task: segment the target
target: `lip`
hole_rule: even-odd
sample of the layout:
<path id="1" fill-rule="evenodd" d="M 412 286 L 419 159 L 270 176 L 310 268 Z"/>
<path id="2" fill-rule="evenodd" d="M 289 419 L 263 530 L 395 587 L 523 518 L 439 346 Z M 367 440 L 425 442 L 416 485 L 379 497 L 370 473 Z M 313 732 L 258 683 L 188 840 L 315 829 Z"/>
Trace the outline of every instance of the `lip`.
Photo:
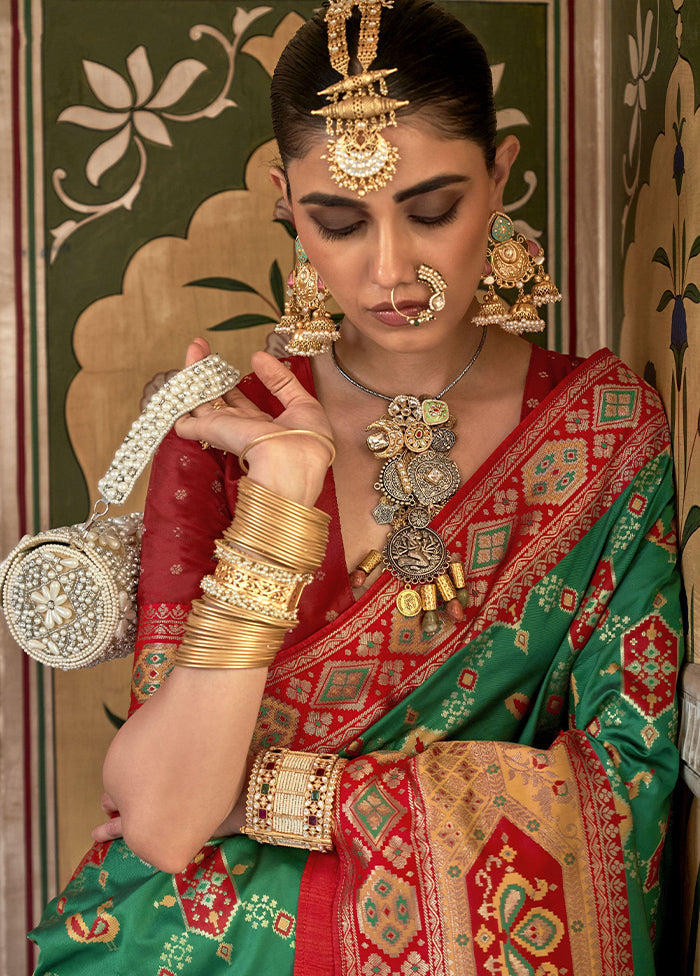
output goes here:
<path id="1" fill-rule="evenodd" d="M 408 318 L 414 318 L 427 307 L 420 302 L 404 301 L 396 303 L 396 309 L 389 303 L 381 303 L 369 309 L 370 313 L 382 323 L 393 327 L 404 326 L 409 326 Z"/>

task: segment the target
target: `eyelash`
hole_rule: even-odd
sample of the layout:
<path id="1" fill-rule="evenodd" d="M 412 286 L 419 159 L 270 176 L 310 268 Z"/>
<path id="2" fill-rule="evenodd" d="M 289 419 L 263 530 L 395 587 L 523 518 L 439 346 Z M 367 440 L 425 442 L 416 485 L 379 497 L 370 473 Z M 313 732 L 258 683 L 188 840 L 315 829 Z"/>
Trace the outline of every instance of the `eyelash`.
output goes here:
<path id="1" fill-rule="evenodd" d="M 409 218 L 421 226 L 431 228 L 441 227 L 453 222 L 457 216 L 458 207 L 459 201 L 456 201 L 446 212 L 434 218 L 423 218 L 414 216 Z M 357 222 L 344 228 L 336 229 L 327 228 L 322 224 L 317 222 L 317 226 L 320 234 L 325 240 L 336 241 L 344 239 L 352 235 L 362 223 Z"/>

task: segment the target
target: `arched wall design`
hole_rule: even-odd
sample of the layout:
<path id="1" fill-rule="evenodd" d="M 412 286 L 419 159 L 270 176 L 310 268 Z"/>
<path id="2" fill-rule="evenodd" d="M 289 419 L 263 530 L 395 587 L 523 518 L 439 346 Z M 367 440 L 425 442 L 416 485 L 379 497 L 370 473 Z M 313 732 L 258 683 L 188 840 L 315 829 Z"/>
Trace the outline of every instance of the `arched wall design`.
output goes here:
<path id="1" fill-rule="evenodd" d="M 135 415 L 144 387 L 158 374 L 179 366 L 187 339 L 200 332 L 213 339 L 218 351 L 245 369 L 251 352 L 263 344 L 291 261 L 291 243 L 284 228 L 273 220 L 275 197 L 265 173 L 275 154 L 266 105 L 270 73 L 284 43 L 317 0 L 224 0 L 0 0 L 0 53 L 11 71 L 0 77 L 0 186 L 3 211 L 0 316 L 2 400 L 8 422 L 0 432 L 3 455 L 0 549 L 6 553 L 22 532 L 83 519 L 112 452 Z M 610 99 L 611 64 L 629 59 L 628 35 L 636 32 L 636 0 L 616 0 L 614 24 L 604 0 L 453 0 L 444 3 L 483 38 L 493 70 L 500 130 L 517 134 L 524 146 L 508 192 L 512 215 L 547 247 L 549 269 L 565 294 L 545 337 L 549 346 L 588 353 L 606 343 L 626 350 L 622 289 L 623 248 L 614 225 L 627 201 L 616 185 L 611 119 L 634 112 L 621 89 Z M 101 761 L 114 729 L 104 708 L 119 716 L 126 711 L 129 664 L 121 661 L 80 673 L 50 673 L 22 658 L 2 629 L 0 633 L 0 799 L 4 829 L 0 841 L 0 971 L 22 973 L 29 963 L 21 934 L 85 851 L 90 827 L 99 819 Z M 652 82 L 669 77 L 677 46 L 647 79 L 648 101 L 637 147 L 651 139 Z M 236 279 L 246 287 L 204 288 L 189 284 L 203 278 Z M 672 0 L 646 6 L 671 9 L 659 31 L 676 41 Z M 630 207 L 624 237 L 629 250 L 637 211 Z M 209 331 L 230 319 L 243 328 Z M 143 483 L 127 507 L 142 505 Z M 645 161 L 633 196 L 641 199 Z"/>
<path id="2" fill-rule="evenodd" d="M 682 734 L 685 779 L 695 796 L 682 788 L 677 820 L 680 845 L 676 853 L 684 873 L 684 972 L 700 973 L 697 925 L 698 881 L 700 874 L 700 749 L 700 602 L 700 236 L 700 8 L 688 0 L 626 0 L 616 6 L 611 25 L 612 78 L 611 205 L 613 343 L 620 356 L 657 388 L 664 402 L 672 433 L 678 503 L 678 526 L 688 617 Z"/>

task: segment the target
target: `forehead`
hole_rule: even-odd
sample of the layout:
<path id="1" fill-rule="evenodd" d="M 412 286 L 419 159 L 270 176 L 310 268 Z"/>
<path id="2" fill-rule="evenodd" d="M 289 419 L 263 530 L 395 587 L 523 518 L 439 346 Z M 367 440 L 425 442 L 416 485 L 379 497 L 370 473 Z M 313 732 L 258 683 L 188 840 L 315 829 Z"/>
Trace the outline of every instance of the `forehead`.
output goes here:
<path id="1" fill-rule="evenodd" d="M 399 120 L 396 126 L 383 128 L 382 135 L 400 151 L 394 178 L 382 188 L 368 192 L 362 199 L 365 205 L 371 206 L 372 202 L 385 197 L 393 197 L 409 187 L 446 173 L 463 176 L 465 180 L 471 181 L 489 178 L 483 150 L 475 141 L 462 138 L 450 138 L 417 114 Z M 320 131 L 312 140 L 305 155 L 289 162 L 287 169 L 293 195 L 297 199 L 312 191 L 345 196 L 350 200 L 360 200 L 359 196 L 341 188 L 333 181 L 325 155 L 330 137 Z"/>

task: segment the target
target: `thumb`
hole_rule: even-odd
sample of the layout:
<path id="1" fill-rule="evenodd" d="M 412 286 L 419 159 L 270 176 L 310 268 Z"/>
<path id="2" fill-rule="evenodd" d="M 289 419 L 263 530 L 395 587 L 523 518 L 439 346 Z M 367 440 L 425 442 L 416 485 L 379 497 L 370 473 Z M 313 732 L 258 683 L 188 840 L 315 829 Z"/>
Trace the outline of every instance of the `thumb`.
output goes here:
<path id="1" fill-rule="evenodd" d="M 251 357 L 251 364 L 255 373 L 268 390 L 278 399 L 285 409 L 289 407 L 296 402 L 312 401 L 314 398 L 307 392 L 288 367 L 271 355 L 262 351 L 257 351 Z"/>

